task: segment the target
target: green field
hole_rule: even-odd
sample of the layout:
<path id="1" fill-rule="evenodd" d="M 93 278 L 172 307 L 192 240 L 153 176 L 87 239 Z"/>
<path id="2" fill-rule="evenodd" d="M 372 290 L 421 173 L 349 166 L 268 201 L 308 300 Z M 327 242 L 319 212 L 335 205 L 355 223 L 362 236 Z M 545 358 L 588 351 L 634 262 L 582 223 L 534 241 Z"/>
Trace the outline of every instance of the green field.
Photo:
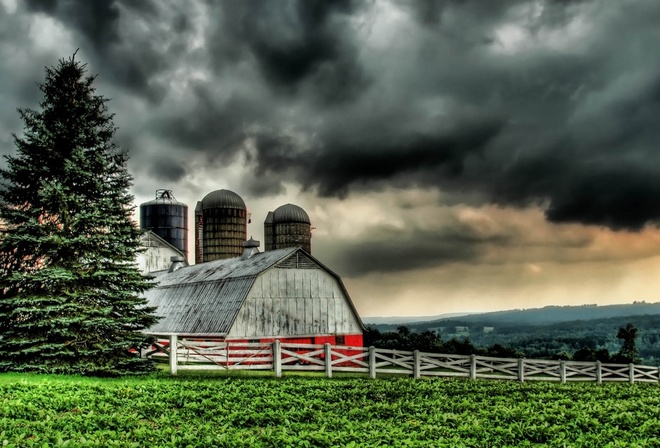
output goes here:
<path id="1" fill-rule="evenodd" d="M 513 446 L 660 446 L 660 387 L 656 384 L 567 384 L 453 380 L 378 379 L 289 376 L 281 379 L 248 375 L 184 376 L 174 378 L 162 373 L 149 378 L 109 379 L 8 374 L 0 375 L 2 405 L 0 419 L 0 446 L 10 447 L 49 446 L 223 447 L 286 446 L 477 446 L 490 447 Z"/>

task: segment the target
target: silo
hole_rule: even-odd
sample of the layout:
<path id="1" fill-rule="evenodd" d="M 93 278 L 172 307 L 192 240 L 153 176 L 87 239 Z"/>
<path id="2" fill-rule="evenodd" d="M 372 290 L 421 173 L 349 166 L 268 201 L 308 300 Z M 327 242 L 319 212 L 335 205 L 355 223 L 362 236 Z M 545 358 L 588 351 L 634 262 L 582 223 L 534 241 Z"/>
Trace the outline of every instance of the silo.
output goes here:
<path id="1" fill-rule="evenodd" d="M 195 264 L 202 263 L 203 261 L 203 218 L 202 205 L 201 201 L 197 201 L 195 212 L 195 223 L 194 221 L 195 229 Z"/>
<path id="2" fill-rule="evenodd" d="M 244 249 L 243 244 L 247 238 L 247 213 L 246 206 L 242 198 L 232 191 L 221 189 L 208 194 L 201 200 L 202 218 L 201 246 L 203 262 L 236 257 L 240 256 Z"/>
<path id="3" fill-rule="evenodd" d="M 273 217 L 273 212 L 269 211 L 266 218 L 264 222 L 264 250 L 267 251 L 273 250 L 273 242 L 274 244 L 273 238 L 274 238 L 273 234 L 274 230 Z"/>
<path id="4" fill-rule="evenodd" d="M 152 231 L 183 253 L 187 259 L 188 247 L 188 223 L 187 219 L 188 207 L 186 204 L 177 201 L 174 197 L 171 190 L 158 189 L 154 200 L 146 202 L 140 205 L 140 228 Z"/>
<path id="5" fill-rule="evenodd" d="M 311 253 L 311 225 L 309 217 L 305 211 L 299 206 L 289 203 L 279 207 L 273 212 L 269 212 L 264 224 L 265 250 L 271 250 L 299 246 L 309 253 Z"/>

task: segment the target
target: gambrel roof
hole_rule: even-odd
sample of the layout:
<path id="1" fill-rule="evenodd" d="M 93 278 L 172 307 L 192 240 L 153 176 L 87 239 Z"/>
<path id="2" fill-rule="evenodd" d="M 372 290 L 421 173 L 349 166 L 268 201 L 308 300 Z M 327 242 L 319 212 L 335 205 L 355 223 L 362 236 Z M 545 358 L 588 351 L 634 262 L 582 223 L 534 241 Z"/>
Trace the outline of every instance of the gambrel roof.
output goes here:
<path id="1" fill-rule="evenodd" d="M 358 314 L 339 276 L 328 269 L 300 247 L 295 247 L 257 253 L 248 258 L 244 255 L 239 257 L 208 262 L 182 268 L 156 278 L 158 285 L 145 293 L 149 306 L 157 306 L 156 314 L 163 318 L 147 331 L 151 333 L 174 333 L 186 335 L 225 336 L 231 328 L 257 277 L 264 272 L 275 267 L 311 269 L 322 269 L 336 279 L 350 307 L 361 326 L 364 329 Z"/>

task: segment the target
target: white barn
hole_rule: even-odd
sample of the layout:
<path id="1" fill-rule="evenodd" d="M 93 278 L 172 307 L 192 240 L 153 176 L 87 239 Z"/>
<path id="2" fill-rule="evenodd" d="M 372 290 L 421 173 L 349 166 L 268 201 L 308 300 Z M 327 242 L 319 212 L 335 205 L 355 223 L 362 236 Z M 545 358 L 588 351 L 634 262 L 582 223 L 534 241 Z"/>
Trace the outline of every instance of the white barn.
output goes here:
<path id="1" fill-rule="evenodd" d="M 145 293 L 149 306 L 157 306 L 156 314 L 163 318 L 148 331 L 155 334 L 174 333 L 187 337 L 220 338 L 229 341 L 264 342 L 279 339 L 285 342 L 312 343 L 328 343 L 342 345 L 361 346 L 364 326 L 340 278 L 300 247 L 258 252 L 256 240 L 246 242 L 246 252 L 239 257 L 214 261 L 180 268 L 173 272 L 161 275 L 157 278 L 158 286 Z"/>

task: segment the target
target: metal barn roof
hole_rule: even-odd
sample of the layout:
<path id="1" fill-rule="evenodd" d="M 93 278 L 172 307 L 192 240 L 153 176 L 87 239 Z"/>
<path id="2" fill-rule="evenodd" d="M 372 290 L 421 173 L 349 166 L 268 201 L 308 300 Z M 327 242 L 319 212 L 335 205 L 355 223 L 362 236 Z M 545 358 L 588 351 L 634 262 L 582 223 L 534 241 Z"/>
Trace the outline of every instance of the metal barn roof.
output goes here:
<path id="1" fill-rule="evenodd" d="M 184 334 L 225 335 L 229 330 L 238 312 L 254 281 L 255 277 L 242 277 L 222 280 L 155 288 L 146 294 L 150 306 L 158 306 L 156 314 L 163 317 L 156 325 L 150 328 L 149 332 L 156 333 L 160 332 Z M 158 279 L 168 279 L 166 274 Z"/>
<path id="2" fill-rule="evenodd" d="M 296 248 L 282 249 L 257 253 L 248 259 L 241 257 L 236 257 L 228 259 L 224 259 L 198 264 L 180 269 L 159 280 L 159 288 L 175 285 L 217 281 L 233 278 L 246 277 L 254 277 L 268 268 L 295 252 Z"/>
<path id="3" fill-rule="evenodd" d="M 295 247 L 257 253 L 248 258 L 239 257 L 214 261 L 181 268 L 171 273 L 164 274 L 156 278 L 157 286 L 144 293 L 149 306 L 157 306 L 156 314 L 163 318 L 148 330 L 149 333 L 174 333 L 190 335 L 223 336 L 229 332 L 241 307 L 259 274 L 298 253 L 295 258 L 303 257 L 329 273 L 337 279 L 351 308 L 360 322 L 357 312 L 339 276 L 327 268 L 299 247 Z"/>
<path id="4" fill-rule="evenodd" d="M 156 278 L 158 285 L 145 293 L 149 306 L 157 306 L 156 314 L 163 317 L 159 322 L 149 329 L 150 333 L 166 332 L 171 333 L 217 335 L 223 335 L 228 332 L 257 275 L 295 252 L 296 247 L 254 254 L 250 259 L 239 257 L 214 261 L 181 268 L 171 273 Z"/>

